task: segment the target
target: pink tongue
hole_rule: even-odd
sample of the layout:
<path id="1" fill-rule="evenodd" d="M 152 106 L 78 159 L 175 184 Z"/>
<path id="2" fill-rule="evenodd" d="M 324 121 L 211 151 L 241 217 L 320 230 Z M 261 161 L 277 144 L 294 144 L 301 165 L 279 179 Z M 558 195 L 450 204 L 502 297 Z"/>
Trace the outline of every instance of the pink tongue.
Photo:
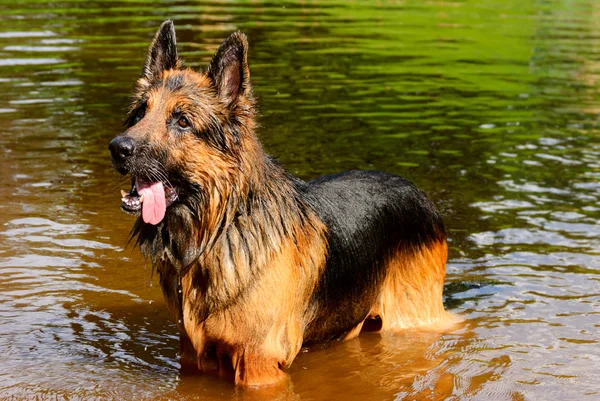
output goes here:
<path id="1" fill-rule="evenodd" d="M 156 225 L 161 222 L 165 215 L 166 211 L 166 202 L 164 188 L 162 182 L 158 182 L 150 183 L 136 180 L 136 186 L 138 194 L 144 197 L 142 205 L 142 216 L 145 223 Z"/>

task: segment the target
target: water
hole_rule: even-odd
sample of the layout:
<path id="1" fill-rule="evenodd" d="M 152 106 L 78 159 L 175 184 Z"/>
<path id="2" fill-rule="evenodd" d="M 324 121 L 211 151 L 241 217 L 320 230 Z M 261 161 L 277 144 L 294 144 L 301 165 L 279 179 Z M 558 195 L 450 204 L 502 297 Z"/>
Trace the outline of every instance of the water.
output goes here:
<path id="1" fill-rule="evenodd" d="M 398 2 L 372 1 L 291 2 L 88 1 L 2 2 L 0 9 L 0 186 L 0 392 L 3 397 L 227 400 L 231 399 L 354 400 L 449 399 L 499 400 L 600 399 L 600 237 L 599 213 L 600 5 L 594 0 Z M 406 176 L 428 192 L 444 214 L 451 242 L 445 305 L 466 320 L 458 330 L 443 335 L 409 332 L 395 337 L 364 335 L 352 341 L 300 354 L 289 372 L 292 381 L 268 394 L 240 391 L 224 380 L 179 371 L 177 329 L 165 306 L 152 269 L 126 241 L 133 220 L 119 211 L 119 189 L 128 187 L 111 168 L 106 144 L 120 131 L 129 94 L 155 30 L 166 17 L 176 21 L 180 53 L 191 67 L 203 67 L 226 35 L 240 28 L 249 36 L 251 74 L 261 110 L 261 141 L 294 173 L 305 179 L 350 168 L 379 169 Z"/>

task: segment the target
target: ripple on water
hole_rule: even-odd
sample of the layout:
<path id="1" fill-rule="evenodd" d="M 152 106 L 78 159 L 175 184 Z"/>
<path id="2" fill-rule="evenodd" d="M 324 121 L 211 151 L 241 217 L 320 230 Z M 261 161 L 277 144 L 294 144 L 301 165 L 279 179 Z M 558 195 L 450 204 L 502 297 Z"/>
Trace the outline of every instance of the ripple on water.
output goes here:
<path id="1" fill-rule="evenodd" d="M 174 340 L 173 336 L 148 331 L 149 322 L 127 323 L 133 317 L 125 310 L 121 310 L 116 305 L 134 303 L 149 316 L 155 312 L 147 310 L 150 306 L 133 293 L 124 289 L 111 289 L 99 284 L 89 269 L 99 269 L 98 254 L 119 250 L 111 244 L 85 238 L 92 228 L 88 225 L 59 222 L 44 218 L 27 217 L 8 221 L 0 232 L 4 245 L 0 262 L 0 331 L 1 389 L 3 394 L 23 394 L 18 387 L 32 385 L 31 377 L 36 377 L 34 385 L 47 389 L 70 389 L 69 393 L 92 394 L 98 383 L 94 379 L 94 370 L 101 367 L 106 370 L 102 381 L 111 376 L 122 377 L 121 366 L 127 365 L 131 369 L 151 369 L 158 372 L 172 368 L 173 361 L 165 361 L 161 353 L 146 353 L 146 358 L 137 357 L 140 347 L 164 348 L 169 339 Z M 109 311 L 90 307 L 95 299 L 109 307 Z M 28 382 L 20 382 L 24 372 L 24 363 L 27 367 Z M 58 361 L 49 373 L 47 365 L 53 361 Z M 10 388 L 3 388 L 3 383 L 12 382 Z M 86 377 L 90 380 L 87 384 L 81 382 Z M 139 320 L 134 314 L 133 321 Z"/>
<path id="2" fill-rule="evenodd" d="M 41 65 L 60 64 L 66 62 L 66 60 L 59 58 L 5 58 L 0 60 L 0 67 L 20 66 L 35 65 Z"/>

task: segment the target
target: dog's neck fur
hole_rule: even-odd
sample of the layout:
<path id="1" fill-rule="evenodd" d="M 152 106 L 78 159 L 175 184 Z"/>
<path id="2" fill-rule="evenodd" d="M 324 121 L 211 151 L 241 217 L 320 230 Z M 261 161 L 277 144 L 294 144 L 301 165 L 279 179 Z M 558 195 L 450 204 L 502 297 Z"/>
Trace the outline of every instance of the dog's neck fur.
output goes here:
<path id="1" fill-rule="evenodd" d="M 232 304 L 258 280 L 289 238 L 294 238 L 296 247 L 311 243 L 313 238 L 324 235 L 325 227 L 302 196 L 302 187 L 306 184 L 290 174 L 272 160 L 262 149 L 253 134 L 245 138 L 245 145 L 254 149 L 242 153 L 251 156 L 237 160 L 241 167 L 226 180 L 215 178 L 213 187 L 204 189 L 193 201 L 175 205 L 168 211 L 164 221 L 157 226 L 151 226 L 138 221 L 139 230 L 138 241 L 143 254 L 151 259 L 155 268 L 173 270 L 168 274 L 180 280 L 187 274 L 204 301 L 197 303 L 196 316 L 206 317 L 218 308 L 225 308 Z M 308 249 L 298 249 L 299 254 L 307 253 L 307 263 L 310 263 L 310 248 L 304 245 Z M 192 227 L 189 231 L 182 232 L 181 227 Z"/>

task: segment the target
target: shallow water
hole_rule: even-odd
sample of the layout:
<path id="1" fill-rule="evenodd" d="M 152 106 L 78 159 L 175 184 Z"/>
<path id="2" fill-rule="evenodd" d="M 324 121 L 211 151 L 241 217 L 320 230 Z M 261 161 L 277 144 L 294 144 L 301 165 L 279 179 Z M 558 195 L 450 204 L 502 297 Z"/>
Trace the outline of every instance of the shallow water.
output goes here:
<path id="1" fill-rule="evenodd" d="M 0 183 L 0 398 L 48 398 L 203 399 L 382 400 L 425 399 L 527 400 L 555 399 L 600 400 L 600 231 L 599 218 L 600 4 L 592 0 L 528 2 L 512 0 L 423 2 L 335 1 L 320 5 L 310 1 L 271 2 L 107 1 L 3 2 L 0 7 Z M 235 390 L 227 381 L 179 371 L 177 330 L 166 308 L 150 265 L 126 242 L 133 220 L 119 211 L 119 189 L 127 186 L 111 167 L 106 144 L 120 131 L 130 91 L 156 27 L 166 18 L 175 19 L 180 52 L 189 66 L 205 66 L 221 41 L 237 28 L 249 35 L 252 78 L 261 109 L 260 136 L 266 148 L 302 179 L 351 168 L 384 170 L 408 177 L 429 193 L 444 215 L 451 245 L 446 292 L 446 307 L 466 320 L 458 330 L 444 335 L 413 332 L 395 336 L 364 335 L 352 341 L 302 353 L 289 371 L 291 381 L 267 394 Z"/>

